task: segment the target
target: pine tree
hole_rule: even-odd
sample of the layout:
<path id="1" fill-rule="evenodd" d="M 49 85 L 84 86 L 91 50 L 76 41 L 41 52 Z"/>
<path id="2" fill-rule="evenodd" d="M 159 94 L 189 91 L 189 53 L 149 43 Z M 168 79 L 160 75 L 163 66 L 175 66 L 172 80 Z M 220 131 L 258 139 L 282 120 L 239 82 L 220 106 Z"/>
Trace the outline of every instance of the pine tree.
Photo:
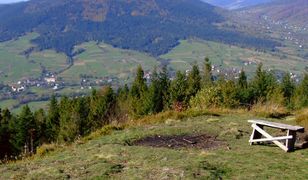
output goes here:
<path id="1" fill-rule="evenodd" d="M 245 71 L 242 69 L 239 75 L 238 84 L 239 88 L 242 90 L 246 89 L 248 86 L 247 77 Z"/>
<path id="2" fill-rule="evenodd" d="M 132 114 L 137 117 L 139 116 L 146 115 L 149 111 L 149 106 L 144 106 L 149 102 L 148 97 L 148 88 L 146 83 L 146 79 L 144 77 L 144 72 L 141 66 L 139 65 L 137 69 L 137 71 L 136 76 L 131 88 L 129 100 L 130 104 L 130 108 L 131 114 Z"/>
<path id="3" fill-rule="evenodd" d="M 286 103 L 285 103 L 286 105 L 290 104 L 290 102 L 295 90 L 295 84 L 292 80 L 290 74 L 286 73 L 283 78 L 281 85 L 282 93 L 283 91 L 283 96 L 285 97 Z"/>
<path id="4" fill-rule="evenodd" d="M 173 103 L 187 103 L 188 98 L 187 97 L 187 90 L 188 86 L 186 78 L 186 75 L 180 71 L 178 71 L 175 78 L 171 83 L 170 91 L 171 93 L 171 98 Z"/>
<path id="5" fill-rule="evenodd" d="M 11 133 L 9 127 L 9 122 L 11 118 L 11 117 L 10 113 L 8 109 L 6 109 L 2 111 L 0 107 L 0 160 L 3 158 L 7 156 L 7 157 L 12 154 L 12 149 L 10 141 L 11 135 Z"/>
<path id="6" fill-rule="evenodd" d="M 114 115 L 115 111 L 116 100 L 115 95 L 113 89 L 109 86 L 105 86 L 107 87 L 102 88 L 102 90 L 98 92 L 93 96 L 91 96 L 90 101 L 90 107 L 88 117 L 88 124 L 87 126 L 91 128 L 89 132 L 101 127 L 104 125 L 109 123 L 110 119 L 110 117 Z"/>
<path id="7" fill-rule="evenodd" d="M 251 85 L 254 92 L 254 100 L 257 101 L 261 100 L 265 101 L 268 96 L 268 93 L 272 92 L 275 88 L 277 85 L 277 81 L 273 74 L 270 71 L 269 73 L 263 70 L 262 67 L 263 67 L 262 63 L 258 65 L 256 72 L 256 74 L 253 80 Z"/>
<path id="8" fill-rule="evenodd" d="M 86 98 L 81 97 L 74 100 L 77 101 L 73 104 L 75 104 L 73 112 L 75 115 L 76 116 L 79 128 L 79 134 L 82 136 L 86 135 L 88 133 L 87 120 L 88 115 L 90 110 L 89 107 L 88 103 Z"/>
<path id="9" fill-rule="evenodd" d="M 152 74 L 151 81 L 151 82 L 147 95 L 144 97 L 145 103 L 146 110 L 145 108 L 145 114 L 150 113 L 157 113 L 162 111 L 164 107 L 163 102 L 163 96 L 161 84 L 159 75 L 158 74 L 156 68 L 155 68 Z"/>
<path id="10" fill-rule="evenodd" d="M 308 107 L 308 76 L 307 72 L 304 76 L 303 80 L 301 82 L 298 86 L 296 90 L 295 95 L 293 99 L 293 101 L 295 108 L 300 109 L 298 108 Z"/>
<path id="11" fill-rule="evenodd" d="M 136 77 L 132 85 L 131 90 L 131 96 L 135 97 L 139 99 L 142 95 L 142 93 L 146 92 L 147 88 L 146 81 L 144 77 L 144 72 L 140 64 L 137 69 L 137 72 Z"/>
<path id="12" fill-rule="evenodd" d="M 60 123 L 58 136 L 58 140 L 61 142 L 73 142 L 79 133 L 79 128 L 78 123 L 79 119 L 78 115 L 74 110 L 74 108 L 75 104 L 67 97 L 65 96 L 61 98 L 59 105 L 59 110 L 60 108 L 59 115 Z"/>
<path id="13" fill-rule="evenodd" d="M 60 123 L 59 114 L 59 106 L 56 97 L 53 95 L 51 98 L 48 109 L 48 113 L 46 125 L 46 136 L 49 142 L 55 141 L 57 138 L 59 130 Z"/>
<path id="14" fill-rule="evenodd" d="M 171 82 L 169 78 L 169 74 L 168 71 L 167 66 L 164 66 L 162 69 L 162 70 L 159 75 L 160 80 L 159 81 L 162 93 L 163 99 L 163 108 L 166 109 L 170 107 L 170 94 L 169 90 Z"/>
<path id="15" fill-rule="evenodd" d="M 35 111 L 34 115 L 35 123 L 37 128 L 36 131 L 36 135 L 38 139 L 36 143 L 35 142 L 35 146 L 38 146 L 44 143 L 46 143 L 48 142 L 46 134 L 46 122 L 47 120 L 45 112 L 43 109 L 38 109 L 40 110 Z"/>
<path id="16" fill-rule="evenodd" d="M 204 62 L 203 73 L 204 73 L 203 76 L 203 86 L 211 86 L 213 83 L 213 79 L 214 81 L 212 73 L 212 66 L 210 61 L 209 58 L 205 58 Z"/>
<path id="17" fill-rule="evenodd" d="M 18 118 L 17 119 L 16 126 L 16 133 L 13 140 L 13 144 L 15 148 L 18 152 L 23 152 L 24 149 L 27 153 L 31 152 L 34 152 L 34 143 L 36 139 L 35 134 L 35 133 L 37 129 L 34 118 L 33 114 L 30 109 L 28 105 L 24 106 Z"/>
<path id="18" fill-rule="evenodd" d="M 201 87 L 201 78 L 199 68 L 197 64 L 196 64 L 194 65 L 193 65 L 192 69 L 187 78 L 188 87 L 187 92 L 188 99 L 190 97 L 191 97 L 195 96 L 200 89 Z"/>

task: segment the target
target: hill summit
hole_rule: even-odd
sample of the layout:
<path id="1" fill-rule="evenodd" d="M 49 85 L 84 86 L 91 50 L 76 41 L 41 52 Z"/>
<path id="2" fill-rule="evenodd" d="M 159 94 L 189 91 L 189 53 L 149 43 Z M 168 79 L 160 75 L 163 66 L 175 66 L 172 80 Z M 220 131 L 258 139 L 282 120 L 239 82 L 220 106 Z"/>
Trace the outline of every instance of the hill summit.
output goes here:
<path id="1" fill-rule="evenodd" d="M 260 48 L 272 48 L 277 44 L 274 42 L 245 35 L 238 32 L 217 28 L 214 24 L 224 22 L 225 18 L 218 12 L 216 7 L 197 0 L 96 0 L 31 0 L 31 1 L 14 4 L 6 5 L 0 7 L 0 41 L 4 41 L 16 38 L 29 32 L 37 32 L 41 35 L 32 41 L 38 45 L 39 49 L 55 49 L 60 52 L 64 52 L 71 57 L 74 46 L 83 42 L 92 40 L 99 41 L 103 41 L 116 47 L 127 49 L 132 49 L 149 53 L 155 56 L 166 53 L 172 48 L 177 45 L 180 39 L 185 39 L 189 37 L 197 37 L 202 39 L 225 42 L 231 44 L 237 44 Z"/>

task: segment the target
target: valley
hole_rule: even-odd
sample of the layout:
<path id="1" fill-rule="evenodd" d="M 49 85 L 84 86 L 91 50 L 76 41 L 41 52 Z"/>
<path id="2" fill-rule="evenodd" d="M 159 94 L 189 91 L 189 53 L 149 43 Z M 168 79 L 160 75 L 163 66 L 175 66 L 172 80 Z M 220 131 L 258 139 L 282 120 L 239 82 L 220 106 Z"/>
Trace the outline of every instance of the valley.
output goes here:
<path id="1" fill-rule="evenodd" d="M 173 75 L 177 70 L 186 71 L 190 70 L 192 65 L 197 62 L 201 68 L 205 57 L 209 57 L 213 65 L 213 70 L 216 75 L 223 74 L 230 77 L 236 78 L 242 68 L 247 72 L 249 77 L 253 75 L 258 64 L 263 63 L 266 68 L 274 71 L 280 77 L 284 71 L 292 72 L 294 80 L 298 81 L 307 67 L 307 60 L 298 53 L 292 46 L 282 47 L 276 52 L 262 51 L 209 41 L 194 38 L 180 41 L 179 45 L 166 54 L 162 55 L 158 57 L 154 57 L 148 54 L 131 50 L 125 50 L 103 43 L 91 42 L 83 43 L 74 47 L 73 63 L 70 65 L 68 61 L 69 57 L 51 50 L 38 51 L 34 50 L 26 55 L 22 54 L 29 49 L 36 49 L 37 46 L 30 41 L 38 36 L 35 34 L 29 34 L 16 40 L 0 43 L 0 61 L 2 73 L 0 77 L 0 81 L 3 85 L 0 90 L 1 108 L 8 108 L 15 111 L 19 111 L 23 104 L 31 103 L 36 104 L 46 104 L 51 94 L 59 96 L 66 95 L 70 97 L 75 96 L 88 94 L 94 89 L 109 84 L 116 88 L 122 85 L 131 83 L 136 68 L 139 64 L 145 69 L 148 80 L 151 76 L 151 72 L 155 66 L 160 67 L 166 64 Z M 41 106 L 33 106 L 35 110 Z"/>

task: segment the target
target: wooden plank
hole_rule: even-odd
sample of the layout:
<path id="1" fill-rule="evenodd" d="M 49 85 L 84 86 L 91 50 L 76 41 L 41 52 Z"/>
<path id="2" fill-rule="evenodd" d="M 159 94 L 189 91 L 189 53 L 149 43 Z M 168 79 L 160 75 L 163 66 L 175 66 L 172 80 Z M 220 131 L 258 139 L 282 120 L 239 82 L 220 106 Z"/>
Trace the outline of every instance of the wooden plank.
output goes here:
<path id="1" fill-rule="evenodd" d="M 248 120 L 248 122 L 255 124 L 259 124 L 265 126 L 267 126 L 280 129 L 290 130 L 295 131 L 304 132 L 304 127 L 298 126 L 294 126 L 286 124 L 279 123 L 266 121 L 262 120 Z"/>
<path id="2" fill-rule="evenodd" d="M 262 129 L 257 126 L 258 125 L 253 124 L 252 127 L 256 129 L 258 131 L 264 136 L 267 138 L 273 138 L 273 137 Z M 289 149 L 280 142 L 278 141 L 271 141 L 282 149 L 287 152 L 288 150 Z"/>
<path id="3" fill-rule="evenodd" d="M 276 137 L 270 138 L 256 139 L 250 140 L 250 142 L 259 142 L 274 141 L 283 140 L 292 139 L 293 138 L 292 134 L 291 136 L 286 136 Z"/>

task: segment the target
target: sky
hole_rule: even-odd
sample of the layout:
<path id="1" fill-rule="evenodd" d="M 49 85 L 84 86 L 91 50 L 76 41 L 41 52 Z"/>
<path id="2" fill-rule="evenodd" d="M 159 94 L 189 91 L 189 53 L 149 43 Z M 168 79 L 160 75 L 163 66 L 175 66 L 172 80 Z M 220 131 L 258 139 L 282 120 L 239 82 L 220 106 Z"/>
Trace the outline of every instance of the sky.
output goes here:
<path id="1" fill-rule="evenodd" d="M 25 0 L 0 0 L 0 4 L 12 3 L 16 2 L 27 1 Z"/>

